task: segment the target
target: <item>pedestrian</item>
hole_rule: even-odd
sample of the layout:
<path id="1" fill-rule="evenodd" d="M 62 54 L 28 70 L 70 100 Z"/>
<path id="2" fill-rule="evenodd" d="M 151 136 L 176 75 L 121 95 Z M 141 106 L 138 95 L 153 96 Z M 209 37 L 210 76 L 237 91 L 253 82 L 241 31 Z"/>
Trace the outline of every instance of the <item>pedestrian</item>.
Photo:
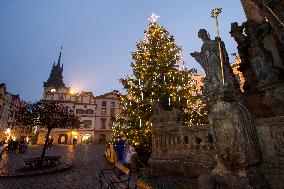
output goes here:
<path id="1" fill-rule="evenodd" d="M 50 142 L 50 148 L 53 149 L 53 139 L 51 137 Z"/>
<path id="2" fill-rule="evenodd" d="M 50 149 L 50 138 L 48 138 L 47 143 L 47 149 Z"/>
<path id="3" fill-rule="evenodd" d="M 76 145 L 77 143 L 77 139 L 75 138 L 73 138 L 73 145 Z"/>
<path id="4" fill-rule="evenodd" d="M 116 141 L 115 144 L 116 148 L 117 160 L 119 162 L 123 162 L 124 158 L 124 152 L 125 142 L 120 135 L 119 137 Z"/>
<path id="5" fill-rule="evenodd" d="M 127 167 L 129 167 L 132 172 L 136 172 L 138 169 L 138 155 L 133 146 L 130 146 L 128 152 L 126 156 L 126 160 L 125 160 Z"/>
<path id="6" fill-rule="evenodd" d="M 15 140 L 13 143 L 13 148 L 12 146 L 13 150 L 13 153 L 16 153 L 17 150 L 19 145 L 19 140 Z"/>
<path id="7" fill-rule="evenodd" d="M 4 152 L 4 143 L 2 141 L 0 144 L 0 159 L 2 159 L 2 156 Z"/>
<path id="8" fill-rule="evenodd" d="M 26 151 L 27 147 L 25 144 L 25 141 L 24 140 L 20 140 L 19 145 L 19 152 L 22 153 Z"/>
<path id="9" fill-rule="evenodd" d="M 10 137 L 8 141 L 8 152 L 11 153 L 13 152 L 14 140 Z"/>
<path id="10" fill-rule="evenodd" d="M 50 145 L 50 139 L 48 137 L 46 144 L 47 142 L 47 144 L 46 148 L 49 149 Z M 46 139 L 45 138 L 45 140 L 46 140 Z"/>

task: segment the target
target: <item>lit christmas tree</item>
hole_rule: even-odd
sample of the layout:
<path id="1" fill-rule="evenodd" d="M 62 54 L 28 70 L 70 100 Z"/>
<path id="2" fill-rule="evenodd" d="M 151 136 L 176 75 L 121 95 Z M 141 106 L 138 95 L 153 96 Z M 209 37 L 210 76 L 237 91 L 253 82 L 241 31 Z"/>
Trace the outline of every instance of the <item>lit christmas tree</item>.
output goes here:
<path id="1" fill-rule="evenodd" d="M 114 134 L 114 139 L 123 138 L 127 140 L 128 144 L 135 146 L 138 150 L 145 149 L 151 152 L 151 128 L 152 124 L 150 118 L 153 113 L 153 108 L 157 103 L 164 109 L 169 111 L 175 109 L 181 113 L 183 124 L 187 125 L 204 123 L 206 119 L 206 111 L 204 105 L 200 99 L 200 96 L 195 96 L 196 84 L 192 77 L 197 72 L 193 69 L 188 69 L 181 66 L 181 57 L 182 49 L 175 44 L 174 37 L 163 27 L 159 26 L 156 22 L 157 16 L 153 14 L 151 18 L 151 22 L 145 32 L 145 39 L 137 43 L 137 51 L 132 53 L 132 57 L 133 61 L 131 65 L 133 72 L 132 76 L 120 80 L 128 94 L 126 95 L 120 95 L 120 103 L 122 107 L 121 114 L 115 118 L 115 121 L 112 127 Z"/>

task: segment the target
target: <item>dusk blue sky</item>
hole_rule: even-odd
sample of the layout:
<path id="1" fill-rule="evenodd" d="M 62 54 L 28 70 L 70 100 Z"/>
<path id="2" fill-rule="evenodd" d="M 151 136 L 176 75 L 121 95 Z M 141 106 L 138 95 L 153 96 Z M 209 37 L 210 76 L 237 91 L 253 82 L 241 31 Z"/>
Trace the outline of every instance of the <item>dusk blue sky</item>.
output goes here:
<path id="1" fill-rule="evenodd" d="M 220 30 L 221 36 L 226 45 L 229 55 L 237 51 L 235 42 L 229 33 L 231 22 L 245 22 L 245 16 L 239 0 L 118 0 L 0 0 L 0 83 L 5 82 L 9 92 L 20 95 L 20 97 L 27 101 L 39 100 L 42 96 L 43 90 L 43 82 L 48 79 L 53 62 L 57 61 L 61 45 L 63 46 L 62 59 L 64 66 L 63 76 L 65 84 L 80 91 L 91 91 L 96 96 L 116 89 L 123 90 L 117 79 L 131 74 L 130 64 L 131 60 L 131 52 L 136 50 L 135 44 L 144 37 L 144 31 L 147 27 L 148 19 L 153 12 L 160 16 L 158 23 L 163 26 L 174 36 L 178 45 L 182 46 L 184 59 L 187 67 L 192 67 L 203 73 L 202 68 L 190 57 L 189 52 L 200 51 L 202 43 L 197 36 L 198 29 L 205 28 L 209 32 L 212 38 L 216 36 L 215 21 L 210 17 L 210 13 L 213 8 L 222 7 L 224 12 L 220 15 Z M 230 62 L 235 59 L 230 55 Z"/>

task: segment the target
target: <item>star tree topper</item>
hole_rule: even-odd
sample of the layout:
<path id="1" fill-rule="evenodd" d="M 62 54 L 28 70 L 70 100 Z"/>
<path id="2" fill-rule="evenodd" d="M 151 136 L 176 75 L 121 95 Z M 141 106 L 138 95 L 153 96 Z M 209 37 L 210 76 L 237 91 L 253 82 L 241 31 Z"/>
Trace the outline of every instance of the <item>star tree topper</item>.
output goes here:
<path id="1" fill-rule="evenodd" d="M 152 13 L 151 17 L 147 19 L 151 22 L 154 23 L 158 20 L 160 16 L 159 16 L 154 13 Z"/>

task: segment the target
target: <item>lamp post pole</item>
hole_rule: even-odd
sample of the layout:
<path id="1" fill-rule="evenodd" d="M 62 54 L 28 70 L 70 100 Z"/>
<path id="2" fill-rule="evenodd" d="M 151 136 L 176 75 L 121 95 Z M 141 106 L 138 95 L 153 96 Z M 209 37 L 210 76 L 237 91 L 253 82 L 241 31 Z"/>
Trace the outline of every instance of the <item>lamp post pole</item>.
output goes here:
<path id="1" fill-rule="evenodd" d="M 221 12 L 222 12 L 222 8 L 216 8 L 212 10 L 211 13 L 211 17 L 214 18 L 215 18 L 216 22 L 216 27 L 217 35 L 219 40 L 218 44 L 219 46 L 219 55 L 221 67 L 222 80 L 223 86 L 224 84 L 224 75 L 223 62 L 223 58 L 221 46 L 220 34 L 219 29 L 218 17 Z"/>

